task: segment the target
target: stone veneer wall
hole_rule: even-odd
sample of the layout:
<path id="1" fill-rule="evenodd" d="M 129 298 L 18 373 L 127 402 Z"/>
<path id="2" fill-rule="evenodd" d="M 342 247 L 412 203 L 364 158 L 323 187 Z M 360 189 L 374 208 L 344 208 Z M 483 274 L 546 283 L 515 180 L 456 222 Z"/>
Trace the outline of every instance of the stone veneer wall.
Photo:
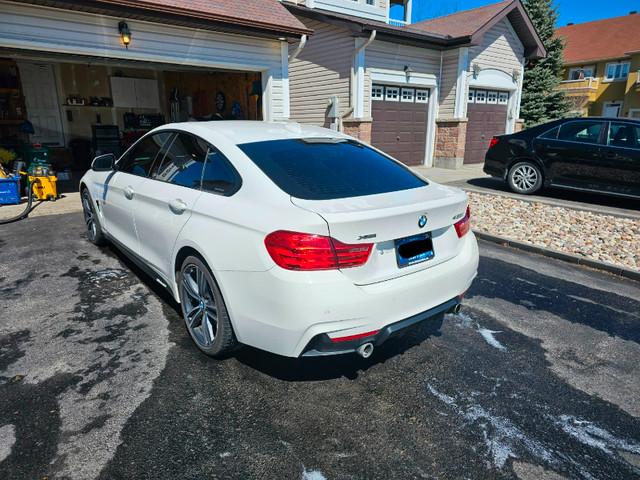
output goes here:
<path id="1" fill-rule="evenodd" d="M 354 137 L 359 139 L 366 143 L 371 144 L 371 136 L 372 120 L 343 120 L 342 123 L 343 129 L 343 133 Z"/>
<path id="2" fill-rule="evenodd" d="M 436 119 L 436 126 L 435 156 L 434 167 L 454 169 L 460 168 L 463 164 L 464 158 L 466 137 L 467 125 L 467 118 L 463 119 Z"/>
<path id="3" fill-rule="evenodd" d="M 514 132 L 512 133 L 517 133 L 521 131 L 523 128 L 524 120 L 520 119 L 517 119 L 514 126 Z"/>

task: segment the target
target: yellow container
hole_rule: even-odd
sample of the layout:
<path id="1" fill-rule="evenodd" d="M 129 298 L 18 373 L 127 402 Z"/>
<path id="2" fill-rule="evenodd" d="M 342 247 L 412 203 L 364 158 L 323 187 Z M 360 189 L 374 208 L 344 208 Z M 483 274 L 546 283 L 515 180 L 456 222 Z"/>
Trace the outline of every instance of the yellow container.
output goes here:
<path id="1" fill-rule="evenodd" d="M 56 200 L 58 196 L 57 195 L 57 176 L 33 176 L 29 175 L 29 183 L 35 182 L 33 188 L 33 192 L 38 200 Z"/>

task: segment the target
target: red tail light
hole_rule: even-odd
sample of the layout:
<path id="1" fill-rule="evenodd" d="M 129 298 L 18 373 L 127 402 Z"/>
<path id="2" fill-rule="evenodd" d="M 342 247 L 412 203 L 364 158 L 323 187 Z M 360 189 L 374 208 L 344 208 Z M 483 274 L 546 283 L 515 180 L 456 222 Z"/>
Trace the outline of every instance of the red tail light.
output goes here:
<path id="1" fill-rule="evenodd" d="M 285 231 L 277 231 L 268 235 L 265 239 L 265 245 L 270 256 L 278 266 L 291 270 L 324 270 L 356 267 L 366 264 L 374 244 L 356 244 L 348 245 L 330 237 L 325 236 Z"/>
<path id="2" fill-rule="evenodd" d="M 463 218 L 454 225 L 458 236 L 460 238 L 467 234 L 470 228 L 470 209 L 468 205 L 467 207 L 466 213 Z"/>
<path id="3" fill-rule="evenodd" d="M 494 137 L 490 140 L 490 143 L 489 148 L 493 147 L 498 141 L 498 139 Z"/>

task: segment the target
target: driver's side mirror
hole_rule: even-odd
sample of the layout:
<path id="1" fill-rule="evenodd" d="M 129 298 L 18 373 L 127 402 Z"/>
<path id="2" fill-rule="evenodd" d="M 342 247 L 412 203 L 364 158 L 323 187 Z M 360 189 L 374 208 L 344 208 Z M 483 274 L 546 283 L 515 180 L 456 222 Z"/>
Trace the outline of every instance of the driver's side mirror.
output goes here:
<path id="1" fill-rule="evenodd" d="M 108 153 L 94 158 L 92 162 L 91 169 L 97 172 L 101 172 L 114 170 L 115 166 L 116 158 L 113 153 Z"/>

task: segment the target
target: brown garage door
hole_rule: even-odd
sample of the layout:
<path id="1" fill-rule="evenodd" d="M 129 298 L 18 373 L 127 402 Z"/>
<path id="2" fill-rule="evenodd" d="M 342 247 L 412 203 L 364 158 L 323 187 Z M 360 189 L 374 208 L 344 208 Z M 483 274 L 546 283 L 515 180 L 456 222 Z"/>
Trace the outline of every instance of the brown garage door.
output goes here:
<path id="1" fill-rule="evenodd" d="M 508 92 L 491 91 L 470 89 L 467 113 L 468 121 L 464 160 L 465 164 L 484 162 L 484 158 L 489 146 L 490 141 L 493 136 L 505 133 L 507 114 Z"/>
<path id="2" fill-rule="evenodd" d="M 389 86 L 375 85 L 372 88 L 372 145 L 408 165 L 419 165 L 424 163 L 426 146 L 426 137 L 429 90 Z"/>

